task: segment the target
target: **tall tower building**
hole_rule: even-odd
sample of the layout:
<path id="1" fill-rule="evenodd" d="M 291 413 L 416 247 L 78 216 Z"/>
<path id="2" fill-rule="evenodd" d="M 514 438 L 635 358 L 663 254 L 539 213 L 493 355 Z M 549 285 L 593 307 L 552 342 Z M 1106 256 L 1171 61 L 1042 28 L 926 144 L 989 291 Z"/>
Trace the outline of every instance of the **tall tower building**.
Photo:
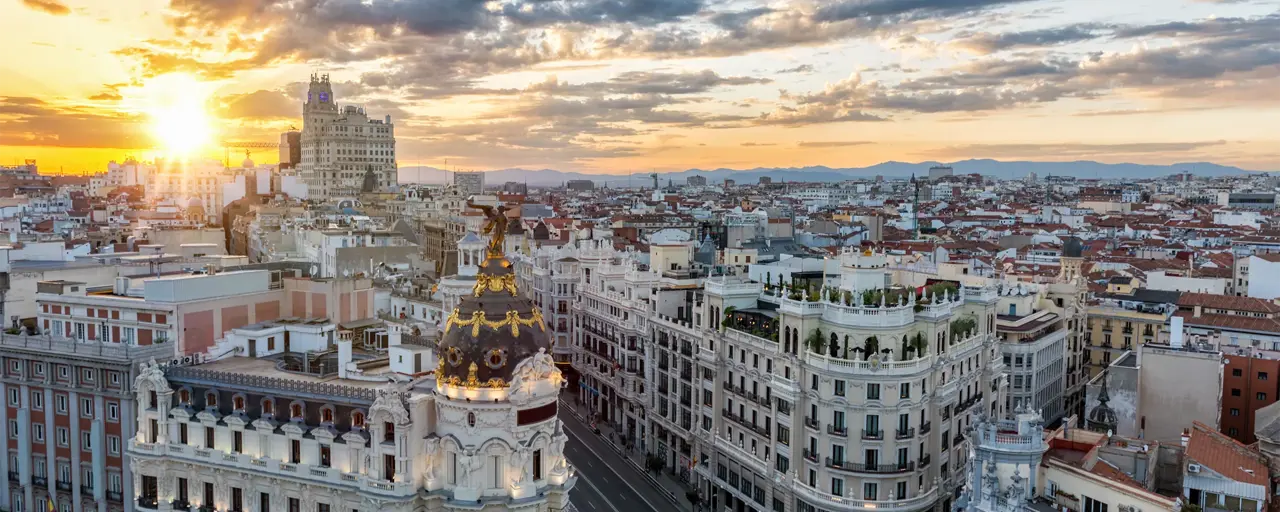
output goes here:
<path id="1" fill-rule="evenodd" d="M 370 119 L 363 108 L 350 105 L 339 107 L 328 75 L 312 75 L 306 100 L 303 106 L 303 127 L 300 138 L 301 160 L 297 167 L 303 181 L 308 187 L 309 198 L 323 201 L 338 197 L 353 196 L 362 191 L 367 173 L 373 172 L 376 191 L 392 190 L 398 183 L 395 147 L 394 126 L 389 115 L 382 119 Z"/>

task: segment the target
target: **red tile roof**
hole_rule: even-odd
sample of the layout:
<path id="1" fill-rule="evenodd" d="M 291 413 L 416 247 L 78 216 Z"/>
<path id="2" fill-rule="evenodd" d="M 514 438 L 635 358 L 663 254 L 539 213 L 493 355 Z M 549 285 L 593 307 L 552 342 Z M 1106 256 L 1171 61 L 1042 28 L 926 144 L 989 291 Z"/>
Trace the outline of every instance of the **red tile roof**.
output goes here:
<path id="1" fill-rule="evenodd" d="M 1200 306 L 1206 308 L 1273 314 L 1280 313 L 1280 305 L 1263 299 L 1202 293 L 1182 293 L 1177 304 L 1181 307 L 1191 307 Z"/>
<path id="2" fill-rule="evenodd" d="M 1186 453 L 1188 458 L 1226 477 L 1239 482 L 1269 487 L 1270 479 L 1268 467 L 1264 458 L 1259 454 L 1251 450 L 1245 445 L 1199 422 L 1194 422 Z"/>

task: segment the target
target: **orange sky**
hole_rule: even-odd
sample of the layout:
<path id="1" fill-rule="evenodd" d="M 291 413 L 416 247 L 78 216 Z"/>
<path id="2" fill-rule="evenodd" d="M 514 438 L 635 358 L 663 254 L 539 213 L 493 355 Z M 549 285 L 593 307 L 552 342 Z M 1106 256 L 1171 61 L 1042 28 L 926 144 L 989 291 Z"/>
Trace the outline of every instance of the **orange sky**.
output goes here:
<path id="1" fill-rule="evenodd" d="M 148 0 L 105 2 L 86 0 L 0 0 L 0 45 L 11 50 L 0 67 L 0 165 L 36 158 L 43 172 L 93 173 L 129 156 L 149 158 L 180 142 L 206 139 L 199 154 L 222 159 L 217 140 L 278 141 L 279 132 L 298 125 L 304 84 L 313 71 L 331 74 L 340 103 L 363 104 L 373 116 L 392 115 L 396 123 L 399 164 L 472 169 L 518 167 L 613 172 L 729 167 L 863 166 L 885 161 L 952 161 L 969 158 L 1166 163 L 1201 161 L 1280 171 L 1277 130 L 1280 43 L 1262 36 L 1280 28 L 1280 13 L 1260 2 L 1223 4 L 1187 0 L 1112 2 L 1085 8 L 1044 0 L 974 0 L 972 9 L 958 9 L 944 0 L 803 0 L 795 2 L 672 0 L 658 7 L 643 3 L 579 0 L 557 10 L 519 0 L 453 4 L 439 0 L 405 4 L 379 0 L 360 2 L 361 17 L 282 0 Z M 274 150 L 253 152 L 259 163 L 276 161 Z M 1170 21 L 1192 27 L 1173 32 Z"/>

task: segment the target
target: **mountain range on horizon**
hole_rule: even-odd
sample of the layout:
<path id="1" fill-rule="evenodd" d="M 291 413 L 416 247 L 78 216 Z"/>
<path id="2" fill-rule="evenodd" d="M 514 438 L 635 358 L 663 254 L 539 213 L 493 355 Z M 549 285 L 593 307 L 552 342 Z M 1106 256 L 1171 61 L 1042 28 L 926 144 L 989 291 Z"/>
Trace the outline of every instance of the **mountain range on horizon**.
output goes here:
<path id="1" fill-rule="evenodd" d="M 660 185 L 666 185 L 668 180 L 682 185 L 689 176 L 704 176 L 710 184 L 721 184 L 728 178 L 744 184 L 757 182 L 762 176 L 778 181 L 801 182 L 832 182 L 881 176 L 887 179 L 905 179 L 914 175 L 927 177 L 930 166 L 951 166 L 956 174 L 979 174 L 1000 179 L 1022 179 L 1032 172 L 1041 177 L 1052 175 L 1091 179 L 1125 178 L 1134 179 L 1150 179 L 1186 172 L 1197 176 L 1214 177 L 1263 172 L 1205 162 L 1194 162 L 1159 165 L 1126 163 L 1110 164 L 1091 161 L 1051 162 L 1019 161 L 1001 161 L 986 159 L 972 159 L 947 163 L 931 161 L 916 163 L 890 161 L 866 167 L 835 168 L 824 166 L 781 168 L 730 169 L 726 168 L 658 172 Z M 527 183 L 532 186 L 557 186 L 571 180 L 591 180 L 598 186 L 626 187 L 652 185 L 649 171 L 626 174 L 590 173 L 541 169 L 508 168 L 484 171 L 486 185 L 497 185 L 507 182 Z M 400 183 L 447 183 L 453 171 L 424 166 L 410 166 L 399 168 Z"/>

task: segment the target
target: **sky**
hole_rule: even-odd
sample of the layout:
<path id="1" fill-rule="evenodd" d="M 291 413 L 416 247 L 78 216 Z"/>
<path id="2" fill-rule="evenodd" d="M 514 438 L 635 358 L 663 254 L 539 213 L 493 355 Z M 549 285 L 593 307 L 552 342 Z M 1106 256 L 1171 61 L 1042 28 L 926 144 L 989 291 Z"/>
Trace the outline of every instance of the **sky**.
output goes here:
<path id="1" fill-rule="evenodd" d="M 1159 164 L 1205 161 L 1257 170 L 1280 170 L 1280 8 L 1274 0 L 252 0 L 0 0 L 0 165 L 36 158 L 43 172 L 102 172 L 109 160 L 148 159 L 171 151 L 175 138 L 210 141 L 200 155 L 223 157 L 216 141 L 278 141 L 280 132 L 301 126 L 301 105 L 310 75 L 329 74 L 339 103 L 365 106 L 371 116 L 394 118 L 399 165 L 478 170 L 518 167 L 620 173 L 632 171 L 807 166 L 856 167 L 887 161 L 953 161 L 971 158 L 1053 161 L 1086 160 Z M 275 162 L 274 151 L 250 153 L 257 162 Z"/>

